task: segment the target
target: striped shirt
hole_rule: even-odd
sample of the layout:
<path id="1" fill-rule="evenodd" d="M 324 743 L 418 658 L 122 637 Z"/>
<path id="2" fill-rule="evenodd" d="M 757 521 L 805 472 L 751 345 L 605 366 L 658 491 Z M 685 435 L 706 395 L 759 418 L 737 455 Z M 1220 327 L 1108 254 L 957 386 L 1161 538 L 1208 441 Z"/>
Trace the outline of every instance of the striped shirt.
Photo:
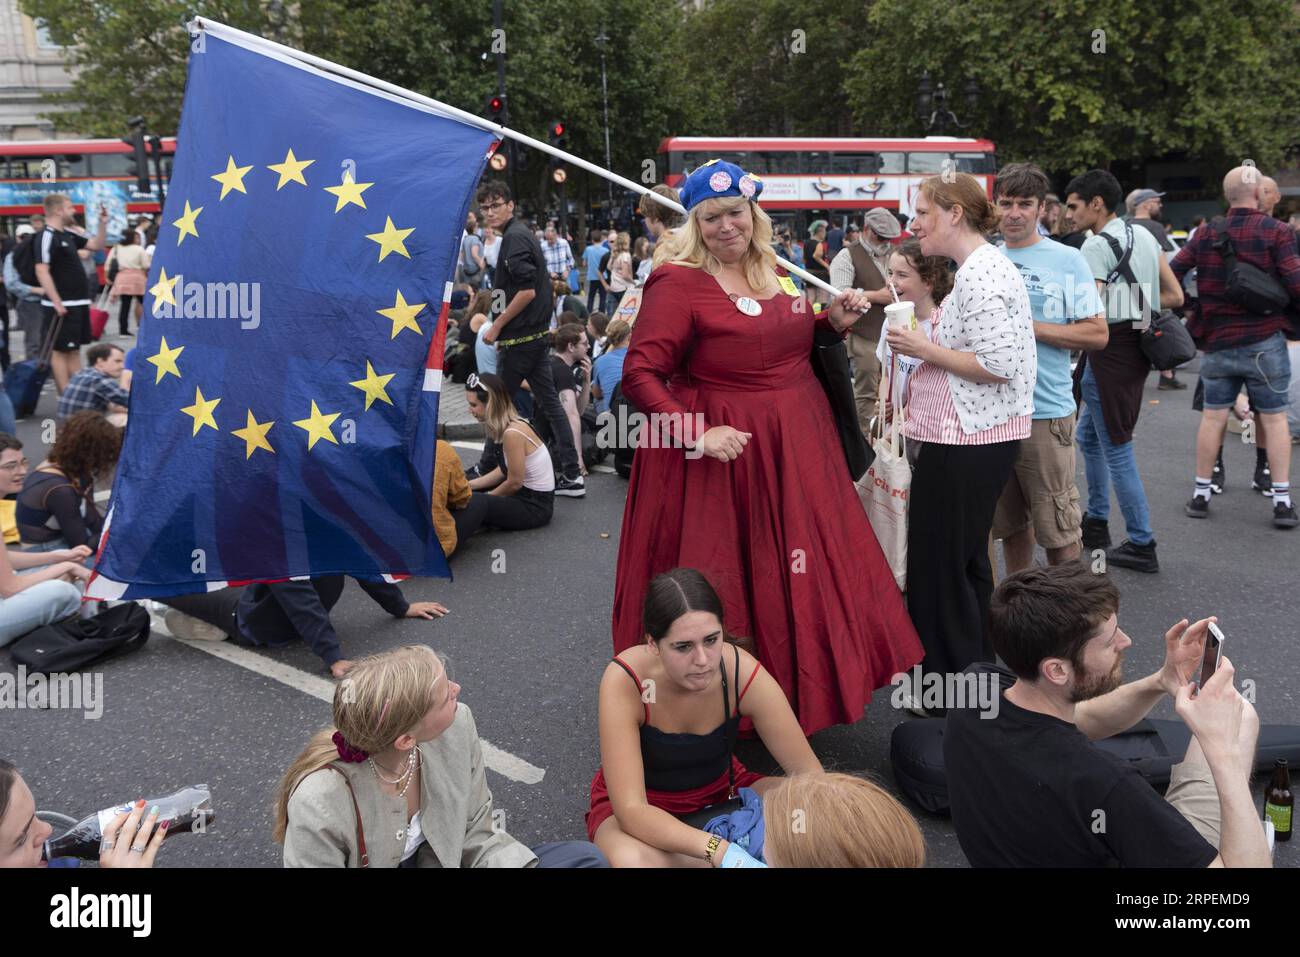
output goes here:
<path id="1" fill-rule="evenodd" d="M 940 366 L 923 361 L 908 378 L 908 396 L 904 434 L 909 439 L 948 445 L 970 446 L 998 443 L 1029 438 L 1033 416 L 1027 414 L 1014 417 L 990 428 L 969 434 L 964 432 L 952 396 L 948 372 Z M 931 315 L 930 340 L 938 345 L 941 314 L 946 300 Z"/>

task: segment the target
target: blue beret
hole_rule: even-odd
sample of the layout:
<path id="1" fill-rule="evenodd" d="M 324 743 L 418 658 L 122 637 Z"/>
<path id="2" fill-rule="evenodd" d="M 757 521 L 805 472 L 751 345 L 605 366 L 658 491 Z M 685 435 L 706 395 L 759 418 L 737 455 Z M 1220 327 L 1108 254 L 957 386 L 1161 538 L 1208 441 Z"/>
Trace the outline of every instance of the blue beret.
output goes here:
<path id="1" fill-rule="evenodd" d="M 764 186 L 759 177 L 747 173 L 737 165 L 717 159 L 713 159 L 696 168 L 687 178 L 680 193 L 682 203 L 688 212 L 701 202 L 708 199 L 742 196 L 748 199 L 757 199 Z"/>

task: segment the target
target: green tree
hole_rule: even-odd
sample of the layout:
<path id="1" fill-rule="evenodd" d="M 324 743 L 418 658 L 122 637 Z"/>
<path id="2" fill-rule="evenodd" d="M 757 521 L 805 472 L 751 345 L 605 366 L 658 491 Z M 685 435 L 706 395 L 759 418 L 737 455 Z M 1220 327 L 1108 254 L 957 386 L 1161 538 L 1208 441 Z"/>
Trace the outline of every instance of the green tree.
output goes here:
<path id="1" fill-rule="evenodd" d="M 1182 151 L 1205 162 L 1227 163 L 1250 157 L 1265 168 L 1281 163 L 1286 147 L 1300 139 L 1300 91 L 1288 79 L 1300 57 L 1300 16 L 1289 0 L 1159 0 L 1138 5 L 1125 0 L 1059 0 L 1051 5 L 1027 0 L 876 0 L 870 12 L 866 45 L 853 58 L 843 81 L 847 102 L 861 122 L 883 135 L 916 135 L 921 129 L 913 114 L 916 86 L 923 70 L 955 89 L 974 76 L 982 92 L 976 110 L 968 115 L 962 103 L 953 104 L 969 133 L 994 139 L 1001 160 L 1032 160 L 1052 171 L 1069 172 Z"/>

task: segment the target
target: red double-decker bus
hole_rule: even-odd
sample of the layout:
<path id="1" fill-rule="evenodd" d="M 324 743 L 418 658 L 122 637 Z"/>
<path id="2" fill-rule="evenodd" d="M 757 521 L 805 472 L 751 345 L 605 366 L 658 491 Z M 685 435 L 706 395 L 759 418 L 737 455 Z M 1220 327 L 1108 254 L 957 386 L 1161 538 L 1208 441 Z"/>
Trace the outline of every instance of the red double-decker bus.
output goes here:
<path id="1" fill-rule="evenodd" d="M 814 215 L 882 207 L 911 216 L 916 190 L 922 180 L 950 169 L 976 175 L 990 192 L 997 167 L 994 144 L 989 140 L 935 136 L 920 138 L 758 138 L 675 137 L 662 140 L 659 150 L 660 170 L 669 185 L 679 186 L 688 173 L 713 157 L 732 162 L 763 179 L 762 207 L 777 219 L 792 220 L 801 229 Z"/>
<path id="2" fill-rule="evenodd" d="M 114 139 L 85 140 L 0 141 L 0 222 L 11 235 L 17 225 L 41 210 L 44 195 L 55 192 L 67 193 L 83 214 L 89 209 L 92 224 L 99 204 L 107 206 L 110 212 L 109 239 L 121 234 L 128 215 L 143 213 L 157 214 L 161 209 L 151 157 L 149 170 L 151 189 L 142 193 L 134 176 L 129 173 L 133 150 L 127 143 Z M 176 141 L 170 137 L 161 139 L 163 177 L 169 179 Z"/>

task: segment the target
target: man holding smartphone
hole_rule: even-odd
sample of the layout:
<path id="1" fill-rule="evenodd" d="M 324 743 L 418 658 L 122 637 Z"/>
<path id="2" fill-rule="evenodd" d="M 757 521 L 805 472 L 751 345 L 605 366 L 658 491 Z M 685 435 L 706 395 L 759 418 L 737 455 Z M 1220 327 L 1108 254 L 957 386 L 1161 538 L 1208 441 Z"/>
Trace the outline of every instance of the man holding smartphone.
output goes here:
<path id="1" fill-rule="evenodd" d="M 1166 657 L 1160 671 L 1121 685 L 1123 655 L 1132 642 L 1118 624 L 1119 593 L 1112 581 L 1078 562 L 1022 571 L 1005 578 L 992 597 L 989 634 L 994 648 L 1009 669 L 987 664 L 972 665 L 982 681 L 997 676 L 1001 697 L 992 715 L 972 709 L 949 709 L 944 746 L 952 818 L 961 845 L 973 867 L 1271 867 L 1264 830 L 1249 789 L 1259 725 L 1254 708 L 1233 687 L 1234 669 L 1226 657 L 1203 687 L 1197 688 L 1210 619 L 1177 622 L 1165 635 Z M 1173 767 L 1168 790 L 1163 800 L 1133 765 L 1093 746 L 1092 742 L 1125 731 L 1143 719 L 1166 694 L 1176 700 L 1175 710 L 1194 734 L 1183 761 Z"/>
<path id="2" fill-rule="evenodd" d="M 93 252 L 103 248 L 108 218 L 107 207 L 100 206 L 97 235 L 90 239 L 66 228 L 74 221 L 75 209 L 70 197 L 56 192 L 45 197 L 44 204 L 46 223 L 44 230 L 33 239 L 37 243 L 35 272 L 42 294 L 43 320 L 42 341 L 54 335 L 51 369 L 60 395 L 64 392 L 72 375 L 81 368 L 80 348 L 91 341 L 89 314 L 91 300 L 88 278 L 78 253 L 83 248 Z"/>

